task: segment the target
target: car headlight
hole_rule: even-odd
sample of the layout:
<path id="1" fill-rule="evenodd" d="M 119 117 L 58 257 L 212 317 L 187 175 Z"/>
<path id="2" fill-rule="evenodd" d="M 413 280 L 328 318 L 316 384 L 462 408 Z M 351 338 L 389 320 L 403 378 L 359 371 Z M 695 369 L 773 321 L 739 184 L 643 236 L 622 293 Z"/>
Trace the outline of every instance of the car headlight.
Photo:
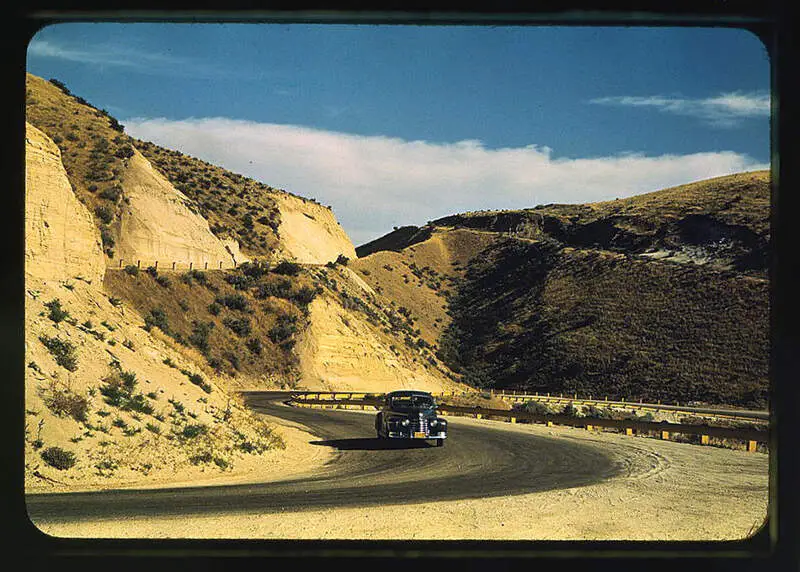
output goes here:
<path id="1" fill-rule="evenodd" d="M 402 421 L 400 421 L 400 424 L 405 427 L 409 426 L 410 422 L 407 418 L 406 419 L 402 419 Z"/>
<path id="2" fill-rule="evenodd" d="M 433 419 L 430 424 L 431 427 L 435 427 L 435 426 L 439 425 L 439 421 L 437 419 Z"/>

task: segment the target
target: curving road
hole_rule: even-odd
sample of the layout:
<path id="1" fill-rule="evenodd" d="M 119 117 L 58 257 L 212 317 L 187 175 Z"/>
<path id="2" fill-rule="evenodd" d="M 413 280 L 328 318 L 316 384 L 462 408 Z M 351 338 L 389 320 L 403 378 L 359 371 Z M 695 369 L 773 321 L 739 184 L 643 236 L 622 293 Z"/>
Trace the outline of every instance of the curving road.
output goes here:
<path id="1" fill-rule="evenodd" d="M 121 490 L 84 493 L 33 494 L 26 497 L 30 518 L 62 522 L 148 516 L 202 515 L 301 511 L 310 509 L 410 503 L 512 495 L 591 484 L 612 477 L 623 470 L 599 449 L 571 442 L 494 429 L 489 424 L 482 426 L 466 425 L 451 417 L 448 441 L 444 447 L 438 448 L 425 442 L 398 443 L 379 440 L 374 437 L 374 416 L 340 410 L 325 410 L 289 407 L 281 403 L 286 393 L 252 392 L 244 395 L 248 406 L 258 412 L 301 424 L 319 438 L 313 444 L 337 449 L 337 456 L 315 474 L 286 480 L 254 484 L 147 490 Z"/>

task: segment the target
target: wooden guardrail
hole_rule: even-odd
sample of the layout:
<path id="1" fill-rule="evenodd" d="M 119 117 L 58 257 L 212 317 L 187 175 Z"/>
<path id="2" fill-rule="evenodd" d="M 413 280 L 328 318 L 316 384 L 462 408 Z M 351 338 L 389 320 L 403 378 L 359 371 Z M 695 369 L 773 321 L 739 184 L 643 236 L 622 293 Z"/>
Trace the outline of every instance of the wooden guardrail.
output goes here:
<path id="1" fill-rule="evenodd" d="M 438 403 L 437 412 L 443 415 L 470 416 L 479 419 L 498 419 L 513 423 L 523 422 L 580 427 L 590 431 L 605 428 L 618 429 L 627 435 L 644 434 L 656 434 L 662 439 L 669 439 L 672 434 L 700 435 L 700 444 L 706 445 L 710 443 L 710 438 L 728 439 L 745 442 L 747 451 L 756 451 L 758 443 L 768 444 L 769 433 L 768 429 L 718 427 L 705 424 L 681 424 L 666 422 L 651 422 L 627 419 L 609 419 L 540 414 L 525 411 L 449 405 L 445 403 Z M 383 402 L 383 394 L 373 393 L 339 392 L 293 392 L 290 399 L 293 404 L 312 407 L 333 408 L 378 409 Z"/>

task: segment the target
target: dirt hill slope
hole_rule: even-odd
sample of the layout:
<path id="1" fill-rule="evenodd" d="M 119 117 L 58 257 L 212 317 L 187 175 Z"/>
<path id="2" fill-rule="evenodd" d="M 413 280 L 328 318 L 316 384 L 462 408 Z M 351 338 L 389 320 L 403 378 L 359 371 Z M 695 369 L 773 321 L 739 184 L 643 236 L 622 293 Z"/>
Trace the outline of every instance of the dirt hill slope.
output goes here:
<path id="1" fill-rule="evenodd" d="M 527 210 L 468 213 L 445 217 L 411 233 L 396 231 L 369 244 L 372 252 L 351 265 L 368 273 L 364 279 L 398 306 L 406 306 L 419 324 L 420 333 L 436 350 L 439 357 L 472 386 L 583 393 L 612 397 L 677 400 L 764 407 L 768 396 L 769 330 L 769 284 L 766 278 L 769 248 L 770 188 L 768 172 L 751 172 L 713 179 L 616 201 L 581 205 L 548 205 Z M 445 262 L 453 258 L 449 245 L 468 236 L 472 238 L 457 265 Z"/>

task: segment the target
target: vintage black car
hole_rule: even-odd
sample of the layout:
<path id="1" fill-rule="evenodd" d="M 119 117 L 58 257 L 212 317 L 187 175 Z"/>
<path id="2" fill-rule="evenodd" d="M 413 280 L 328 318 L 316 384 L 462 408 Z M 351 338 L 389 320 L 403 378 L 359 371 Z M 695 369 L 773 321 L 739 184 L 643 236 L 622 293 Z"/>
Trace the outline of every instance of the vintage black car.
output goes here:
<path id="1" fill-rule="evenodd" d="M 447 433 L 447 421 L 436 416 L 436 404 L 431 394 L 426 392 L 411 390 L 400 390 L 386 393 L 382 408 L 376 417 L 375 426 L 378 438 L 385 439 L 411 439 L 436 440 L 436 446 L 443 446 Z"/>

